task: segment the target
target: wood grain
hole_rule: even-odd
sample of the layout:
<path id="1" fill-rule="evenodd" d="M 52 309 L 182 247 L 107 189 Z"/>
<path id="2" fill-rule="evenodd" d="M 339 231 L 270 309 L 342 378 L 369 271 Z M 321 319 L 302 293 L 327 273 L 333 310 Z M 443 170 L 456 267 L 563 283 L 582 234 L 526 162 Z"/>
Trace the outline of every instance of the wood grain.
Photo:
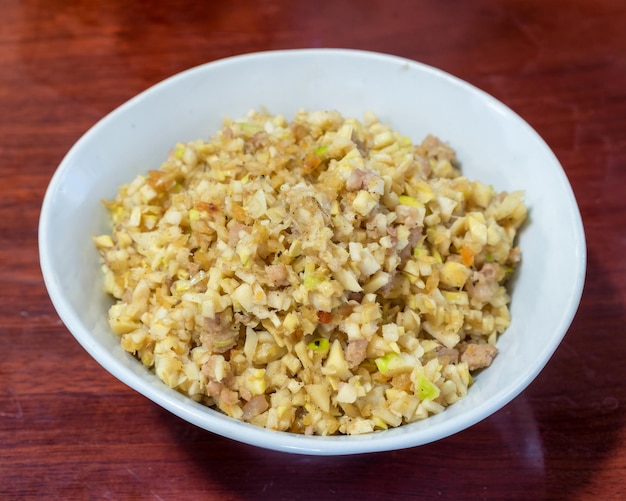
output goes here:
<path id="1" fill-rule="evenodd" d="M 284 0 L 210 2 L 108 1 L 0 0 L 0 180 L 0 499 L 220 499 L 615 499 L 626 487 L 626 311 L 626 4 L 621 0 L 489 0 L 302 1 Z M 395 452 L 336 458 L 293 456 L 253 448 L 207 433 L 174 417 L 117 381 L 92 361 L 60 322 L 46 294 L 38 263 L 37 228 L 40 206 L 48 181 L 68 149 L 94 122 L 141 90 L 181 70 L 216 59 L 247 52 L 296 47 L 348 47 L 392 53 L 431 64 L 471 82 L 511 106 L 545 138 L 563 164 L 579 202 L 588 241 L 588 277 L 579 311 L 562 345 L 534 383 L 500 412 L 467 430 L 433 444 Z"/>

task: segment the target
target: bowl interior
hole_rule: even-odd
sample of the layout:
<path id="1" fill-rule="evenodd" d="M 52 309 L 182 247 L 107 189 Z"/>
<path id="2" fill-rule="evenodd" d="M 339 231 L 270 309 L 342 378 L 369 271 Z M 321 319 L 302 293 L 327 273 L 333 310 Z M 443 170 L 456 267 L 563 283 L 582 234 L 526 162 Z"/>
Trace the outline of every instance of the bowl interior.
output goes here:
<path id="1" fill-rule="evenodd" d="M 278 450 L 316 454 L 344 454 L 394 449 L 427 443 L 462 430 L 499 409 L 522 391 L 545 365 L 566 332 L 578 306 L 584 282 L 586 255 L 583 227 L 571 187 L 556 157 L 532 128 L 506 106 L 476 88 L 434 68 L 397 57 L 350 50 L 319 49 L 269 52 L 235 57 L 194 68 L 170 78 L 134 98 L 101 120 L 74 145 L 55 173 L 44 199 L 39 228 L 41 266 L 48 292 L 62 320 L 81 345 L 109 372 L 136 390 L 181 417 L 205 429 L 247 443 Z M 167 388 L 121 348 L 106 321 L 110 301 L 102 292 L 99 259 L 90 237 L 108 230 L 107 216 L 100 200 L 113 197 L 120 185 L 160 165 L 175 142 L 210 137 L 220 126 L 224 117 L 238 118 L 252 108 L 261 108 L 290 117 L 299 109 L 334 109 L 360 119 L 366 111 L 374 111 L 381 119 L 417 142 L 431 132 L 456 148 L 464 176 L 491 184 L 499 191 L 524 190 L 530 217 L 519 238 L 524 259 L 515 279 L 511 309 L 512 325 L 499 340 L 500 353 L 490 368 L 479 375 L 468 396 L 442 414 L 408 426 L 366 436 L 346 437 L 306 437 L 261 429 L 229 419 Z"/>

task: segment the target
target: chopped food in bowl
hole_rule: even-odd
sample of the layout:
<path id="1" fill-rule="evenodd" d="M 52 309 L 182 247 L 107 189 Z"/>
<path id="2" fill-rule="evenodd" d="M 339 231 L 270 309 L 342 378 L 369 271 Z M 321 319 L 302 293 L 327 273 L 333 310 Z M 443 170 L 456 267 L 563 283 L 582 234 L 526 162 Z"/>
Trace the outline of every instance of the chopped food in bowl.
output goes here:
<path id="1" fill-rule="evenodd" d="M 522 256 L 514 240 L 527 215 L 521 192 L 497 193 L 493 187 L 461 177 L 453 149 L 431 135 L 417 145 L 368 113 L 364 122 L 330 111 L 300 111 L 290 123 L 283 117 L 250 112 L 244 118 L 228 122 L 210 139 L 175 145 L 163 165 L 121 187 L 117 197 L 105 203 L 112 217 L 113 231 L 94 238 L 103 260 L 104 287 L 117 301 L 109 310 L 109 322 L 125 350 L 135 355 L 167 385 L 234 418 L 272 429 L 312 435 L 359 434 L 395 427 L 437 414 L 467 394 L 474 371 L 488 367 L 497 353 L 496 339 L 510 325 L 509 294 L 505 286 Z"/>
<path id="2" fill-rule="evenodd" d="M 69 332 L 101 366 L 133 389 L 183 419 L 209 431 L 248 444 L 292 453 L 330 455 L 392 450 L 429 443 L 464 430 L 502 408 L 529 385 L 553 355 L 574 317 L 584 286 L 586 249 L 579 211 L 567 178 L 555 155 L 531 127 L 502 103 L 467 83 L 435 68 L 399 57 L 353 50 L 316 49 L 281 51 L 243 55 L 196 67 L 163 81 L 111 112 L 81 137 L 58 166 L 45 195 L 39 225 L 40 262 L 49 296 Z"/>

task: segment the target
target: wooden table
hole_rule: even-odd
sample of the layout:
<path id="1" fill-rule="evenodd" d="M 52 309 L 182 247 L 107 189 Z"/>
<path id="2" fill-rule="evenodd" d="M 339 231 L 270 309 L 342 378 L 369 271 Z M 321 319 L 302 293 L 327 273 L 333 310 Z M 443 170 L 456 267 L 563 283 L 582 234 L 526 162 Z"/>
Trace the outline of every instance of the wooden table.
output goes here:
<path id="1" fill-rule="evenodd" d="M 189 0 L 127 2 L 0 0 L 0 333 L 0 499 L 384 499 L 615 499 L 626 486 L 626 4 L 623 0 L 400 0 L 304 1 L 288 0 L 197 2 Z M 301 47 L 349 47 L 392 53 L 436 66 L 481 87 L 514 109 L 542 135 L 561 160 L 579 201 L 588 240 L 588 278 L 579 311 L 560 348 L 534 383 L 500 412 L 459 434 L 425 446 L 393 452 L 334 458 L 297 456 L 262 450 L 227 440 L 183 422 L 118 382 L 89 357 L 60 322 L 47 296 L 38 264 L 37 233 L 39 210 L 48 181 L 67 150 L 96 121 L 135 94 L 166 77 L 189 67 L 228 56 L 254 51 Z"/>

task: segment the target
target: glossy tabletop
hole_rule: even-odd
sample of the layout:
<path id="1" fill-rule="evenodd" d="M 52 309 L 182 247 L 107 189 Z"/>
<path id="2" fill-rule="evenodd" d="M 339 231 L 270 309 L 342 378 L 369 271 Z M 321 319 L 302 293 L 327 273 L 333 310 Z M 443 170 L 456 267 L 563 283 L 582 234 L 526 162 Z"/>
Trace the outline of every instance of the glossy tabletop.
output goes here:
<path id="1" fill-rule="evenodd" d="M 619 499 L 626 488 L 626 37 L 626 3 L 621 0 L 346 0 L 319 1 L 280 0 L 219 2 L 0 0 L 0 368 L 0 499 L 278 499 Z M 365 49 L 398 55 L 436 66 L 485 90 L 515 110 L 539 132 L 560 159 L 577 197 L 588 239 L 588 275 L 580 307 L 565 339 L 536 381 L 499 412 L 463 432 L 428 445 L 391 452 L 339 457 L 301 456 L 263 450 L 216 436 L 183 422 L 117 381 L 88 356 L 59 320 L 45 290 L 38 260 L 37 227 L 42 198 L 52 174 L 73 143 L 95 122 L 140 91 L 184 69 L 232 55 L 266 50 L 309 47 L 335 47 Z"/>

